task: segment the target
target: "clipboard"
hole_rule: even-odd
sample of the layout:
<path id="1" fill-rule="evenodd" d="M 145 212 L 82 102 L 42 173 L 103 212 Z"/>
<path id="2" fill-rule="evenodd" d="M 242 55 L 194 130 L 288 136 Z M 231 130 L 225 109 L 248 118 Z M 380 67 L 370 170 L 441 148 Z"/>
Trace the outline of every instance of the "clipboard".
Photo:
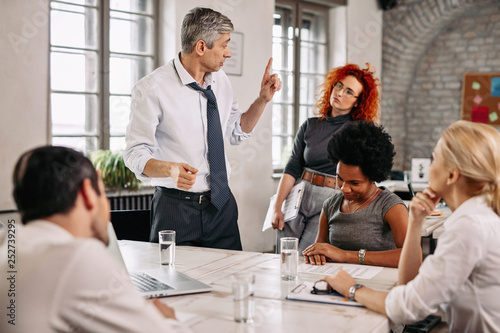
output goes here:
<path id="1" fill-rule="evenodd" d="M 283 204 L 282 210 L 284 213 L 284 220 L 285 222 L 293 219 L 297 217 L 299 211 L 304 190 L 305 182 L 301 182 L 301 183 L 294 185 L 291 190 L 289 194 Z"/>
<path id="2" fill-rule="evenodd" d="M 282 208 L 284 215 L 284 222 L 294 219 L 298 215 L 305 186 L 305 182 L 301 182 L 293 186 L 289 194 L 286 199 L 283 203 Z M 269 206 L 263 226 L 262 231 L 264 231 L 272 227 L 272 219 L 274 212 L 274 203 L 275 205 L 277 195 L 275 194 L 270 198 L 270 202 Z"/>

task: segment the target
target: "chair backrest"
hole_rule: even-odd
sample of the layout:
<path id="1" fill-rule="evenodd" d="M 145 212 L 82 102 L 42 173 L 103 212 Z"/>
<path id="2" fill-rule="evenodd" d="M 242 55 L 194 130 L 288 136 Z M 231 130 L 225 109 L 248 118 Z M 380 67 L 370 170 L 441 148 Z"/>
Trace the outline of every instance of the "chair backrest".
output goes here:
<path id="1" fill-rule="evenodd" d="M 113 210 L 111 213 L 111 221 L 117 237 L 119 240 L 123 239 L 139 241 L 149 241 L 150 229 L 150 210 Z"/>

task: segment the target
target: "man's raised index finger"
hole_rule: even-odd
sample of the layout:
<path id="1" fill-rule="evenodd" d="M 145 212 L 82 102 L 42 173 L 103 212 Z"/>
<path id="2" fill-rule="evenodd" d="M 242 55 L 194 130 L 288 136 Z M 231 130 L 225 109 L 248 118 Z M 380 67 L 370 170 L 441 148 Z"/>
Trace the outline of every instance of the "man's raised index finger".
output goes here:
<path id="1" fill-rule="evenodd" d="M 270 76 L 271 69 L 273 60 L 272 56 L 269 60 L 265 70 L 265 75 L 269 75 Z"/>

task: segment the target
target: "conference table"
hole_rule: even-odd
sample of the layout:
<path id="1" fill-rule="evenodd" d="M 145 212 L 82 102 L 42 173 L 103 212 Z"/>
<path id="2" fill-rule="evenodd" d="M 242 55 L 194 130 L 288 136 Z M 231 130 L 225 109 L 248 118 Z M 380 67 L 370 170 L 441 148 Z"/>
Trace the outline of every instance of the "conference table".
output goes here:
<path id="1" fill-rule="evenodd" d="M 356 307 L 308 302 L 287 300 L 286 297 L 291 290 L 304 281 L 313 282 L 318 280 L 323 276 L 299 270 L 298 281 L 282 281 L 280 275 L 280 255 L 275 254 L 182 246 L 177 246 L 175 269 L 212 287 L 212 292 L 160 298 L 161 300 L 175 309 L 178 319 L 191 328 L 193 332 L 284 332 L 288 333 L 299 332 L 390 332 L 390 324 L 387 317 L 361 307 Z M 255 315 L 253 323 L 236 323 L 233 318 L 233 304 L 231 286 L 231 275 L 242 271 L 254 273 L 256 278 L 255 287 Z M 128 271 L 135 271 L 160 267 L 158 244 L 124 240 L 120 240 L 119 245 Z M 369 279 L 356 279 L 360 283 L 379 290 L 390 290 L 397 282 L 397 268 L 382 268 L 376 275 Z M 346 267 L 355 268 L 347 265 L 359 266 L 363 268 L 369 267 L 352 264 L 341 264 Z M 299 256 L 299 263 L 304 259 Z"/>

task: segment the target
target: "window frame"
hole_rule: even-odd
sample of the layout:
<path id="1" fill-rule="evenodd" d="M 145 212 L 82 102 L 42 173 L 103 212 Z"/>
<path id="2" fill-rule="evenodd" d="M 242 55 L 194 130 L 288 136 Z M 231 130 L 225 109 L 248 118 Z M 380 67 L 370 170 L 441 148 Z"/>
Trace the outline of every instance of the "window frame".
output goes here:
<path id="1" fill-rule="evenodd" d="M 123 137 L 120 135 L 111 135 L 110 112 L 110 98 L 113 96 L 131 96 L 131 90 L 129 94 L 111 93 L 110 88 L 110 60 L 113 55 L 122 55 L 130 57 L 135 57 L 152 58 L 152 71 L 159 66 L 160 22 L 159 12 L 160 8 L 159 0 L 151 0 L 152 7 L 151 14 L 115 9 L 111 9 L 111 0 L 97 0 L 95 5 L 80 4 L 75 4 L 81 7 L 96 8 L 97 12 L 97 20 L 96 25 L 97 37 L 96 50 L 90 50 L 97 53 L 96 93 L 66 91 L 54 89 L 49 82 L 49 101 L 51 100 L 54 93 L 66 93 L 78 95 L 85 95 L 90 94 L 96 96 L 98 110 L 96 114 L 97 119 L 96 134 L 83 133 L 69 134 L 54 134 L 53 129 L 52 116 L 52 103 L 49 102 L 50 128 L 49 135 L 49 139 L 52 143 L 53 138 L 68 138 L 72 137 L 81 138 L 96 138 L 97 144 L 97 149 L 110 149 L 110 142 L 112 137 Z M 153 41 L 151 55 L 147 55 L 139 52 L 117 52 L 111 51 L 110 36 L 110 24 L 112 19 L 111 12 L 115 12 L 120 13 L 148 17 L 152 19 L 152 27 Z M 54 48 L 71 49 L 71 47 L 58 45 L 53 45 L 49 38 L 49 51 L 52 55 Z M 66 5 L 75 5 L 73 2 L 61 0 L 50 0 L 50 11 L 52 11 L 52 2 Z M 85 155 L 93 150 L 88 148 L 89 144 L 87 142 Z M 76 50 L 86 50 L 83 48 L 77 47 Z M 90 116 L 86 112 L 85 117 Z M 51 30 L 52 26 L 50 22 Z"/>
<path id="2" fill-rule="evenodd" d="M 300 109 L 301 105 L 307 105 L 307 101 L 301 104 L 300 95 L 300 82 L 302 77 L 301 72 L 301 60 L 302 24 L 303 14 L 308 12 L 324 14 L 324 19 L 325 27 L 324 31 L 325 35 L 325 52 L 324 66 L 328 71 L 329 65 L 330 46 L 329 43 L 329 11 L 333 6 L 326 4 L 314 4 L 309 2 L 298 0 L 276 0 L 275 5 L 275 14 L 279 9 L 284 8 L 290 10 L 292 19 L 293 29 L 293 52 L 294 62 L 292 68 L 293 84 L 293 93 L 292 106 L 293 110 L 292 131 L 291 137 L 292 139 L 292 147 L 297 132 L 301 124 L 300 119 Z M 277 167 L 273 164 L 273 173 L 278 174 L 283 172 L 285 165 Z M 278 136 L 273 133 L 273 137 Z M 327 72 L 322 74 L 326 76 Z M 316 94 L 314 100 L 317 100 Z M 287 104 L 284 102 L 278 104 Z"/>

